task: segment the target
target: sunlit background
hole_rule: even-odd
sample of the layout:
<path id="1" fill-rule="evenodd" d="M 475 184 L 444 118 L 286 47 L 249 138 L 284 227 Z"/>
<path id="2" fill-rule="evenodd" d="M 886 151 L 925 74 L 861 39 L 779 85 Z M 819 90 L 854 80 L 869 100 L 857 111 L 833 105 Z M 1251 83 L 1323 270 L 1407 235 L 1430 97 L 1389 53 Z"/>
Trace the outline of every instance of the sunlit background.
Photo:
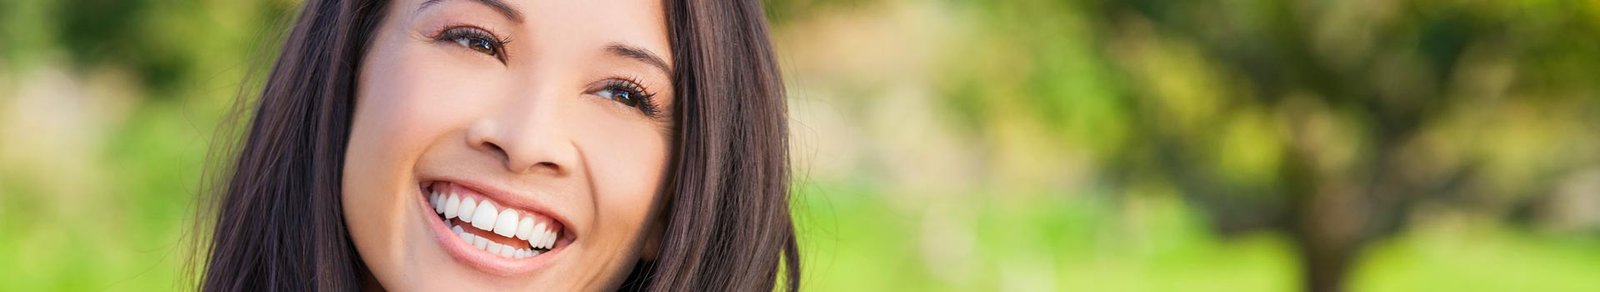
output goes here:
<path id="1" fill-rule="evenodd" d="M 800 230 L 806 291 L 1296 291 L 1600 291 L 1600 0 L 782 0 L 766 2 L 790 97 L 796 182 L 793 204 Z M 283 0 L 0 0 L 0 291 L 81 290 L 184 290 L 195 204 L 210 148 L 233 100 L 256 84 L 298 2 Z"/>

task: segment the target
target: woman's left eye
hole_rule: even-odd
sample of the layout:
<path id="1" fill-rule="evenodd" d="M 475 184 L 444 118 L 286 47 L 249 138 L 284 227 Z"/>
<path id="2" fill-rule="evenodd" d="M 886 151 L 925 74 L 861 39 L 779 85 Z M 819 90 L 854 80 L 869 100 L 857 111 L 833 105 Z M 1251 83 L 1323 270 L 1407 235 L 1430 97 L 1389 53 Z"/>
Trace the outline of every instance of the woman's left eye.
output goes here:
<path id="1" fill-rule="evenodd" d="M 617 88 L 607 88 L 597 92 L 597 95 L 610 99 L 631 107 L 637 107 L 640 102 L 641 94 L 630 90 Z"/>
<path id="2" fill-rule="evenodd" d="M 655 116 L 656 108 L 652 100 L 653 94 L 645 93 L 641 87 L 635 83 L 626 81 L 615 81 L 609 81 L 601 88 L 593 92 L 594 95 L 609 99 L 629 107 L 638 109 L 648 116 Z"/>

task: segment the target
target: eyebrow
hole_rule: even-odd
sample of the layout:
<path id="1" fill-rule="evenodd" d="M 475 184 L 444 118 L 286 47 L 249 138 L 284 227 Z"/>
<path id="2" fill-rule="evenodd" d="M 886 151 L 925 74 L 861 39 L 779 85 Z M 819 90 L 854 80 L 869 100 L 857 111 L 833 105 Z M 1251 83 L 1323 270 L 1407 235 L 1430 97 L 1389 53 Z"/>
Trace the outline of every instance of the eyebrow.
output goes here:
<path id="1" fill-rule="evenodd" d="M 523 22 L 523 17 L 521 13 L 504 2 L 499 0 L 471 0 L 487 6 L 488 6 L 515 22 L 519 23 Z M 420 10 L 446 0 L 426 0 L 419 6 L 418 10 Z"/>
<path id="2" fill-rule="evenodd" d="M 671 66 L 663 59 L 647 50 L 640 48 L 619 43 L 611 43 L 606 50 L 612 54 L 640 61 L 653 66 L 659 69 L 669 77 L 673 75 Z"/>

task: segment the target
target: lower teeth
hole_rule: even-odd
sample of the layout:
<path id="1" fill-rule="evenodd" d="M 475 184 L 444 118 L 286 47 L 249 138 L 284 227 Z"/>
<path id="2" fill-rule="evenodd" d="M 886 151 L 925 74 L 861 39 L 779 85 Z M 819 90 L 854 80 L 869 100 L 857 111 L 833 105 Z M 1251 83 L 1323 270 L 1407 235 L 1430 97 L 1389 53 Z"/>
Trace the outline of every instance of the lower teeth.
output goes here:
<path id="1" fill-rule="evenodd" d="M 502 244 L 491 239 L 469 232 L 462 226 L 451 223 L 451 231 L 467 244 L 476 248 L 487 252 L 505 257 L 519 259 L 533 257 L 549 251 L 549 249 L 543 248 L 535 248 L 515 247 L 510 245 Z"/>

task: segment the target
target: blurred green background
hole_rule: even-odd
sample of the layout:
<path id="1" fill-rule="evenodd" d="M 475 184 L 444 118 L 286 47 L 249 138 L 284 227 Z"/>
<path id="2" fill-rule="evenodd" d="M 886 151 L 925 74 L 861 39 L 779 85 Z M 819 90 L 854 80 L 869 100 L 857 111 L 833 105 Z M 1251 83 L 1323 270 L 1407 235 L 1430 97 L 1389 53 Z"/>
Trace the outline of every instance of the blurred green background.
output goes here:
<path id="1" fill-rule="evenodd" d="M 795 204 L 808 291 L 1295 291 L 1600 291 L 1600 77 L 1600 1 L 1522 0 L 782 0 L 766 2 L 790 95 L 796 175 Z M 299 1 L 278 0 L 0 0 L 0 291 L 77 290 L 185 290 L 196 195 L 208 165 L 207 154 L 235 98 L 251 92 Z"/>

